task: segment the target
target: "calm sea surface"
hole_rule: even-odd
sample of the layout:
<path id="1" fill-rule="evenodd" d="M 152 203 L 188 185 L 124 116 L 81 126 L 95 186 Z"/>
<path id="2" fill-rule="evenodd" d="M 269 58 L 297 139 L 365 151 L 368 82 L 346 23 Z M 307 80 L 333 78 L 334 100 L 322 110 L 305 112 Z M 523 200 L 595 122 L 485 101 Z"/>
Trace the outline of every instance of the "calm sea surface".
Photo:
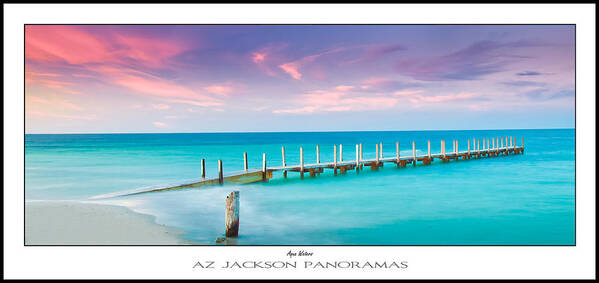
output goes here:
<path id="1" fill-rule="evenodd" d="M 97 202 L 124 205 L 136 211 L 156 216 L 156 222 L 182 229 L 187 232 L 183 237 L 204 244 L 214 244 L 215 239 L 224 235 L 224 207 L 226 194 L 239 189 L 241 199 L 239 245 L 435 245 L 574 245 L 575 201 L 575 129 L 553 130 L 418 131 L 383 132 L 256 133 L 158 134 L 103 134 L 25 135 L 25 195 L 27 200 L 86 200 L 92 196 L 152 185 L 171 183 L 199 177 L 201 159 L 206 157 L 207 175 L 214 176 L 217 171 L 217 160 L 222 159 L 225 172 L 243 170 L 243 152 L 248 152 L 249 168 L 261 168 L 262 152 L 267 153 L 269 166 L 279 166 L 281 162 L 281 146 L 286 146 L 287 164 L 299 164 L 299 147 L 303 145 L 306 163 L 316 162 L 315 145 L 320 144 L 322 162 L 333 161 L 333 144 L 344 144 L 344 159 L 355 159 L 355 143 L 363 143 L 364 158 L 375 158 L 375 143 L 383 142 L 385 156 L 395 156 L 395 142 L 400 141 L 401 155 L 411 155 L 411 141 L 415 141 L 419 152 L 426 152 L 426 140 L 431 139 L 433 152 L 440 152 L 440 139 L 446 140 L 447 149 L 451 151 L 451 139 L 457 139 L 461 150 L 465 149 L 467 139 L 515 136 L 519 145 L 522 136 L 525 143 L 525 154 L 503 157 L 444 163 L 436 161 L 431 165 L 397 169 L 392 163 L 377 171 L 365 170 L 359 174 L 352 172 L 334 177 L 330 170 L 315 178 L 299 179 L 299 174 L 291 172 L 286 180 L 277 171 L 269 182 L 244 185 L 230 185 L 121 197 Z"/>

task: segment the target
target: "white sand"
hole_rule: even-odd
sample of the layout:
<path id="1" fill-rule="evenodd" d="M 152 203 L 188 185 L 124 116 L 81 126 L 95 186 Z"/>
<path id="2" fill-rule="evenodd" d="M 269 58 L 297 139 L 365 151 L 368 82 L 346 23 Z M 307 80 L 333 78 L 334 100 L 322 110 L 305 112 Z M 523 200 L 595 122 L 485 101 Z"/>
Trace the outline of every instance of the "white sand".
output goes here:
<path id="1" fill-rule="evenodd" d="M 184 232 L 179 230 L 155 223 L 153 216 L 136 213 L 125 207 L 75 202 L 35 201 L 26 203 L 25 244 L 30 245 L 179 245 L 192 244 L 192 242 L 178 238 Z"/>

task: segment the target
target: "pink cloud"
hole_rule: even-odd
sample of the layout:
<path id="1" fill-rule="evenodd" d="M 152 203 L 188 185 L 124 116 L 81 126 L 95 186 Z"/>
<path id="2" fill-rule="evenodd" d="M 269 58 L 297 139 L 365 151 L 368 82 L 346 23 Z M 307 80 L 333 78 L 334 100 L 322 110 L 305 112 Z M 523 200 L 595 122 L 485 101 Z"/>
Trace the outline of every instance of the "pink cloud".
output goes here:
<path id="1" fill-rule="evenodd" d="M 45 112 L 41 111 L 37 111 L 27 110 L 26 113 L 29 116 L 49 117 L 53 118 L 57 118 L 75 120 L 95 120 L 97 119 L 95 115 L 74 115 L 62 114 Z"/>
<path id="2" fill-rule="evenodd" d="M 220 102 L 210 101 L 195 100 L 179 99 L 165 99 L 166 102 L 177 103 L 186 104 L 190 105 L 206 107 L 223 105 L 224 104 Z M 195 112 L 193 111 L 188 111 L 191 112 Z"/>
<path id="3" fill-rule="evenodd" d="M 166 104 L 152 104 L 152 108 L 158 110 L 166 110 L 170 108 L 170 106 Z"/>
<path id="4" fill-rule="evenodd" d="M 211 85 L 203 89 L 211 93 L 221 95 L 226 95 L 230 94 L 233 90 L 233 89 L 231 86 L 227 85 Z"/>
<path id="5" fill-rule="evenodd" d="M 259 63 L 264 61 L 267 55 L 265 52 L 259 53 L 261 52 L 254 52 L 252 55 L 252 61 L 255 63 Z"/>
<path id="6" fill-rule="evenodd" d="M 169 126 L 166 123 L 158 121 L 152 123 L 155 127 L 162 128 L 166 128 Z"/>
<path id="7" fill-rule="evenodd" d="M 334 88 L 337 90 L 342 91 L 347 91 L 351 90 L 355 88 L 354 86 L 340 85 Z"/>
<path id="8" fill-rule="evenodd" d="M 78 105 L 77 105 L 66 100 L 56 99 L 49 100 L 35 96 L 30 95 L 26 97 L 28 101 L 47 105 L 60 108 L 64 108 L 72 110 L 81 111 L 85 110 L 84 109 Z"/>
<path id="9" fill-rule="evenodd" d="M 297 80 L 301 80 L 302 76 L 302 74 L 298 72 L 299 64 L 292 62 L 290 63 L 288 63 L 280 65 L 279 67 L 285 71 L 287 73 L 293 78 Z"/>
<path id="10" fill-rule="evenodd" d="M 306 56 L 299 59 L 295 61 L 286 63 L 279 65 L 280 68 L 287 73 L 293 78 L 297 80 L 302 80 L 302 75 L 299 70 L 303 66 L 313 62 L 318 58 L 325 55 L 336 53 L 347 50 L 347 48 L 339 47 L 341 48 L 334 48 L 315 54 Z"/>
<path id="11" fill-rule="evenodd" d="M 65 62 L 70 64 L 109 63 L 129 64 L 134 63 L 150 67 L 161 67 L 166 59 L 188 49 L 180 42 L 167 41 L 161 38 L 155 38 L 136 36 L 126 36 L 114 33 L 107 33 L 97 34 L 87 30 L 83 27 L 73 26 L 57 26 L 26 26 L 25 41 L 26 59 L 44 62 Z"/>

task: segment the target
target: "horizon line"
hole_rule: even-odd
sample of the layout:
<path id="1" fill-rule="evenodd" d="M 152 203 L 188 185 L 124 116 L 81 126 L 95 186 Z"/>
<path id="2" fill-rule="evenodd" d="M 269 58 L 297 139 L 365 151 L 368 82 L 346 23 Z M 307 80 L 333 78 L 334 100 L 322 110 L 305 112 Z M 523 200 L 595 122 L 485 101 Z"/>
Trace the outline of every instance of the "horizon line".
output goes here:
<path id="1" fill-rule="evenodd" d="M 317 133 L 340 132 L 413 132 L 436 131 L 477 131 L 500 130 L 575 130 L 575 127 L 571 128 L 560 127 L 558 128 L 504 128 L 482 129 L 435 129 L 413 130 L 334 130 L 312 131 L 232 131 L 210 132 L 84 132 L 50 133 L 23 133 L 26 135 L 66 135 L 70 134 L 74 135 L 93 134 L 215 134 L 238 133 Z"/>

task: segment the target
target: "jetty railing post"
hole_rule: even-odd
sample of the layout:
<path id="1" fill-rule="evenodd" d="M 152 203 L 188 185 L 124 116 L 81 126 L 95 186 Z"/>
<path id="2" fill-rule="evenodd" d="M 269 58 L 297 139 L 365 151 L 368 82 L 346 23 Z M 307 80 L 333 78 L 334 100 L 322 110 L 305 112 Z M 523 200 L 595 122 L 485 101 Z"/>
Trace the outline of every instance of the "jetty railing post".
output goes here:
<path id="1" fill-rule="evenodd" d="M 224 183 L 223 168 L 222 160 L 218 160 L 218 170 L 219 180 L 219 184 L 223 184 Z"/>
<path id="2" fill-rule="evenodd" d="M 380 142 L 380 158 L 382 161 L 383 157 L 383 144 L 384 143 Z"/>
<path id="3" fill-rule="evenodd" d="M 342 162 L 343 162 L 343 147 L 341 143 L 339 146 L 339 161 Z"/>
<path id="4" fill-rule="evenodd" d="M 413 152 L 413 166 L 416 166 L 416 154 L 415 141 L 412 142 Z"/>
<path id="5" fill-rule="evenodd" d="M 396 159 L 399 164 L 400 157 L 399 144 L 399 143 L 400 142 L 396 142 Z"/>
<path id="6" fill-rule="evenodd" d="M 359 145 L 359 148 L 360 160 L 363 160 L 363 147 L 361 142 Z M 360 164 L 359 165 L 360 169 L 364 168 L 362 166 L 364 165 Z"/>
<path id="7" fill-rule="evenodd" d="M 337 172 L 337 147 L 338 146 L 334 145 L 334 165 L 333 170 L 334 168 L 334 173 L 336 176 Z"/>
<path id="8" fill-rule="evenodd" d="M 282 146 L 282 163 L 283 167 L 286 167 L 285 149 L 285 148 L 286 147 Z M 283 177 L 286 178 L 287 176 L 287 170 L 283 170 Z"/>
<path id="9" fill-rule="evenodd" d="M 316 145 L 316 163 L 319 164 L 320 162 L 319 146 L 320 145 Z"/>
<path id="10" fill-rule="evenodd" d="M 303 147 L 300 147 L 300 178 L 302 178 L 303 180 L 304 174 L 304 160 L 303 151 Z"/>
<path id="11" fill-rule="evenodd" d="M 248 171 L 248 165 L 247 152 L 244 152 L 243 156 L 244 158 L 244 171 Z"/>
<path id="12" fill-rule="evenodd" d="M 203 180 L 206 176 L 206 170 L 205 163 L 205 159 L 202 159 L 201 162 L 201 178 L 203 178 Z"/>
<path id="13" fill-rule="evenodd" d="M 428 156 L 429 162 L 431 158 L 431 144 L 430 140 L 427 141 Z"/>
<path id="14" fill-rule="evenodd" d="M 266 153 L 263 153 L 263 157 L 262 172 L 262 176 L 263 181 L 266 181 L 267 179 L 267 160 Z"/>
<path id="15" fill-rule="evenodd" d="M 521 146 L 523 150 L 524 148 L 524 140 L 522 136 L 521 141 Z"/>
<path id="16" fill-rule="evenodd" d="M 239 230 L 239 191 L 233 191 L 227 196 L 226 201 L 225 224 L 226 222 L 226 237 L 237 237 Z"/>
<path id="17" fill-rule="evenodd" d="M 356 144 L 356 172 L 359 172 L 360 159 L 358 158 L 360 158 L 359 151 L 359 144 Z"/>
<path id="18" fill-rule="evenodd" d="M 495 140 L 493 137 L 492 142 L 492 149 L 495 149 Z"/>
<path id="19" fill-rule="evenodd" d="M 459 142 L 460 141 L 456 140 L 455 145 L 455 149 L 456 159 L 459 152 Z"/>
<path id="20" fill-rule="evenodd" d="M 376 147 L 376 163 L 378 166 L 379 162 L 379 145 L 377 142 Z"/>
<path id="21" fill-rule="evenodd" d="M 444 140 L 441 140 L 441 153 L 443 158 L 445 158 L 445 145 Z"/>

